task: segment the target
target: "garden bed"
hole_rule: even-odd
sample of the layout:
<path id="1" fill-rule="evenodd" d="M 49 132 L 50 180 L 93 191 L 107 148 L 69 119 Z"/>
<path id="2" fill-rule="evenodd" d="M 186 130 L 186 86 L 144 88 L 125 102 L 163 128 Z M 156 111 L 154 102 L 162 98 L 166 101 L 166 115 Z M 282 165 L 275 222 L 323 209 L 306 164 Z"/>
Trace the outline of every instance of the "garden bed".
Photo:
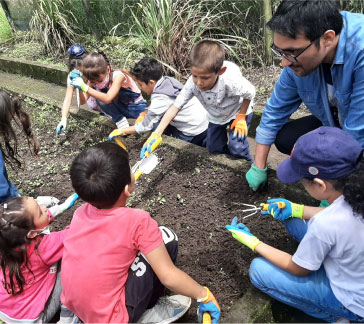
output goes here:
<path id="1" fill-rule="evenodd" d="M 211 158 L 205 149 L 182 145 L 181 150 L 162 143 L 157 153 L 162 161 L 151 174 L 142 176 L 135 188 L 135 192 L 128 203 L 128 207 L 144 209 L 161 225 L 168 226 L 176 232 L 179 238 L 179 254 L 177 265 L 200 283 L 211 288 L 225 313 L 229 310 L 234 301 L 240 298 L 251 285 L 248 275 L 249 266 L 255 254 L 232 238 L 225 226 L 235 216 L 241 216 L 242 203 L 258 205 L 270 198 L 284 195 L 281 186 L 270 186 L 269 190 L 263 193 L 253 193 L 249 188 L 244 176 L 249 167 L 249 163 L 241 163 L 239 168 L 230 167 Z M 40 195 L 51 195 L 63 200 L 73 192 L 69 177 L 69 167 L 74 157 L 83 149 L 106 139 L 111 129 L 79 118 L 69 118 L 69 126 L 66 136 L 56 136 L 55 129 L 60 117 L 60 112 L 48 105 L 42 105 L 31 100 L 27 100 L 26 108 L 33 121 L 33 128 L 41 143 L 41 149 L 38 156 L 31 155 L 24 142 L 19 145 L 25 168 L 17 173 L 8 168 L 10 180 L 26 195 L 36 197 Z M 296 244 L 288 235 L 281 222 L 275 221 L 271 217 L 258 215 L 246 219 L 246 224 L 257 237 L 267 243 L 291 253 L 295 250 Z M 129 151 L 131 166 L 138 160 L 140 149 L 145 139 L 134 135 L 124 139 Z M 52 230 L 60 230 L 70 223 L 74 208 L 55 219 Z M 192 322 L 196 321 L 194 308 L 184 320 Z M 75 205 L 80 207 L 80 201 Z"/>

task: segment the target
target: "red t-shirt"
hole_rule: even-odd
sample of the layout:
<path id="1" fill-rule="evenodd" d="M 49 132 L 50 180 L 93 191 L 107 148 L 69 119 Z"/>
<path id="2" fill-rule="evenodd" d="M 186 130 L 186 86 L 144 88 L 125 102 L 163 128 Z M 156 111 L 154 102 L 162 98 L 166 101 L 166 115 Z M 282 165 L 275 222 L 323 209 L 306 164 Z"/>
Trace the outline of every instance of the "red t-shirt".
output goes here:
<path id="1" fill-rule="evenodd" d="M 151 252 L 163 243 L 162 236 L 157 224 L 146 211 L 126 208 L 99 209 L 87 203 L 76 210 L 72 221 L 70 230 L 64 242 L 65 247 L 63 256 L 61 277 L 63 290 L 61 298 L 62 303 L 75 313 L 86 323 L 127 323 L 129 318 L 125 304 L 125 287 L 129 268 L 139 250 L 145 255 Z"/>

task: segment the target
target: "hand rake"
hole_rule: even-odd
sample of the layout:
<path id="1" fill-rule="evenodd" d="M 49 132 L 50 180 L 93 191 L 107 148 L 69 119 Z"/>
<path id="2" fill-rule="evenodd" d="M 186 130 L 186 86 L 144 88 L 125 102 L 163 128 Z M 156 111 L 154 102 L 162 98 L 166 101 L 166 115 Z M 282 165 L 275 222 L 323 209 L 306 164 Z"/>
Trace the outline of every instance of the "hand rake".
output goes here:
<path id="1" fill-rule="evenodd" d="M 241 211 L 244 213 L 245 212 L 253 212 L 241 218 L 244 219 L 250 217 L 262 211 L 267 211 L 268 209 L 269 204 L 267 203 L 261 203 L 259 207 L 249 204 L 242 204 L 245 206 L 252 207 Z M 284 209 L 286 205 L 285 202 L 277 202 L 278 207 L 282 209 L 283 207 Z"/>

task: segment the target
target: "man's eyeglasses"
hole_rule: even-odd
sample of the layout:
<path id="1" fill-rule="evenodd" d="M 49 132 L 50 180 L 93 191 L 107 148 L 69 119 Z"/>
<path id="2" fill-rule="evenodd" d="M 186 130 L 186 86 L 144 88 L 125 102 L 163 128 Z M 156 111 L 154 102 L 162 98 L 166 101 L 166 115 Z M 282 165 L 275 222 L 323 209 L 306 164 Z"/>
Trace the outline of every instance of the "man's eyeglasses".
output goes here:
<path id="1" fill-rule="evenodd" d="M 275 47 L 274 42 L 271 46 L 271 50 L 274 51 L 272 52 L 278 56 L 283 57 L 287 60 L 292 63 L 296 63 L 298 62 L 297 60 L 298 56 L 299 56 L 309 48 L 315 41 L 314 39 L 308 46 L 303 49 L 296 55 L 286 53 L 283 51 Z"/>

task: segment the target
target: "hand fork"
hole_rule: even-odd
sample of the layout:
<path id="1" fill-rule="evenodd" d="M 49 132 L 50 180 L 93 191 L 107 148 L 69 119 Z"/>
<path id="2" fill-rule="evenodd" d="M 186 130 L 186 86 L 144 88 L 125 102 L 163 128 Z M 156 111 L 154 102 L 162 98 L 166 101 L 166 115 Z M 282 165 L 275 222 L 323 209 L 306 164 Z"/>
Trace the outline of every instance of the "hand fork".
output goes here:
<path id="1" fill-rule="evenodd" d="M 242 204 L 245 206 L 252 207 L 241 211 L 244 212 L 253 212 L 248 215 L 245 216 L 241 219 L 244 219 L 252 216 L 262 211 L 267 211 L 268 209 L 269 204 L 267 203 L 261 203 L 258 207 L 254 205 L 248 204 Z M 286 208 L 284 207 L 286 206 L 285 202 L 277 202 L 274 204 L 277 204 L 280 209 Z"/>

